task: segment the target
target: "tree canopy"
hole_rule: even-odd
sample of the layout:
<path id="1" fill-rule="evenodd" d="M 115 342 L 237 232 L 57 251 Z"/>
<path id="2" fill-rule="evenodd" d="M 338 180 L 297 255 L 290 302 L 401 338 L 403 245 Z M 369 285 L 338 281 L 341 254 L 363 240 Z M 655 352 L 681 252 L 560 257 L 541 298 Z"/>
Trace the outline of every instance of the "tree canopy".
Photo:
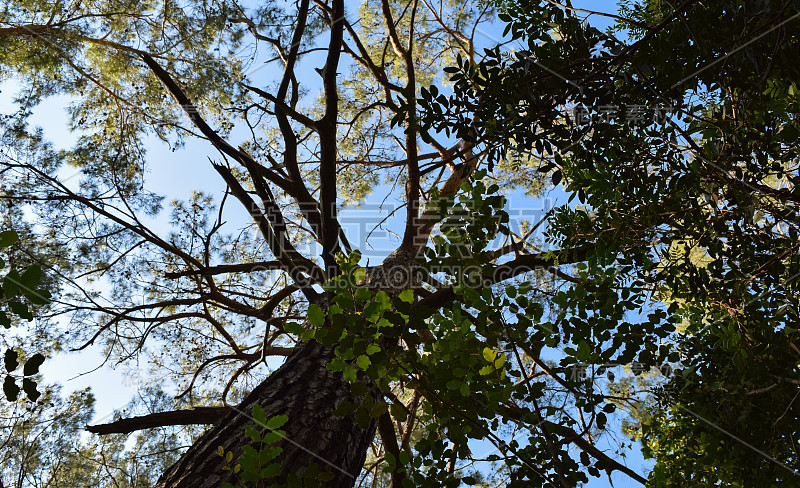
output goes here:
<path id="1" fill-rule="evenodd" d="M 563 333 L 568 337 L 597 336 L 583 358 L 606 363 L 619 347 L 649 350 L 645 356 L 664 354 L 640 334 L 650 332 L 669 339 L 670 352 L 680 354 L 675 373 L 656 393 L 648 413 L 635 408 L 639 422 L 630 428 L 657 463 L 649 478 L 658 486 L 776 486 L 780 482 L 793 483 L 797 465 L 795 408 L 798 356 L 797 235 L 797 65 L 793 62 L 798 14 L 794 2 L 684 2 L 674 5 L 655 1 L 623 2 L 613 28 L 605 32 L 589 28 L 568 13 L 581 11 L 553 3 L 537 12 L 536 2 L 507 4 L 502 16 L 511 36 L 524 42 L 524 48 L 511 54 L 496 49 L 478 66 L 464 61 L 454 73 L 455 95 L 437 103 L 423 92 L 429 125 L 475 136 L 500 158 L 510 151 L 530 152 L 542 159 L 540 169 L 551 174 L 579 204 L 558 209 L 550 226 L 551 238 L 560 245 L 591 246 L 596 252 L 581 273 L 587 283 L 568 292 Z M 657 320 L 619 327 L 622 316 L 614 308 L 655 298 L 667 313 Z M 602 292 L 586 293 L 599 285 Z"/>
<path id="2" fill-rule="evenodd" d="M 7 209 L 4 225 L 25 235 L 13 248 L 25 266 L 37 263 L 55 299 L 35 301 L 34 347 L 45 353 L 100 345 L 110 363 L 143 369 L 141 399 L 110 423 L 88 427 L 102 442 L 39 441 L 42 418 L 69 437 L 87 422 L 93 399 L 87 391 L 63 400 L 49 387 L 25 422 L 10 404 L 7 466 L 27 475 L 1 481 L 16 486 L 113 483 L 84 476 L 87 458 L 109 471 L 115 486 L 197 487 L 244 486 L 575 486 L 602 475 L 650 486 L 777 486 L 792 483 L 797 475 L 798 304 L 797 69 L 798 6 L 792 1 L 624 1 L 609 13 L 574 7 L 570 1 L 471 2 L 302 0 L 253 4 L 230 1 L 48 3 L 26 0 L 5 3 L 0 28 L 1 77 L 16 81 L 15 111 L 2 116 L 1 200 Z M 152 157 L 160 143 L 212 172 L 189 197 L 154 193 L 147 172 L 169 162 Z M 397 233 L 393 246 L 372 254 L 346 224 L 347 205 L 363 203 L 372 195 L 396 203 L 385 220 L 367 223 Z M 53 94 L 67 98 L 71 144 L 58 148 L 30 123 L 37 106 Z M 612 446 L 620 429 L 656 461 L 650 474 L 632 469 Z M 563 201 L 524 220 L 514 214 L 514 199 L 540 199 L 544 192 L 564 195 Z M 141 430 L 133 447 L 119 435 Z M 592 26 L 597 17 L 611 19 L 607 30 Z"/>

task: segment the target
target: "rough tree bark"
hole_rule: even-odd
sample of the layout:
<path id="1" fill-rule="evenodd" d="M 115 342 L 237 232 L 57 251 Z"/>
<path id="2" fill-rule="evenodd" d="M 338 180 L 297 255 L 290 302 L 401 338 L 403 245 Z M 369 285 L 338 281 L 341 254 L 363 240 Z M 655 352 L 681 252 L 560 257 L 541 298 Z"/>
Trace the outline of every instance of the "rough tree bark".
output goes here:
<path id="1" fill-rule="evenodd" d="M 327 371 L 326 365 L 333 356 L 333 351 L 312 340 L 298 346 L 282 366 L 251 392 L 239 406 L 204 433 L 178 461 L 165 472 L 156 484 L 156 488 L 218 488 L 225 482 L 234 482 L 232 472 L 222 470 L 224 463 L 218 452 L 220 446 L 238 456 L 243 445 L 251 444 L 252 440 L 246 436 L 244 426 L 253 423 L 249 413 L 255 404 L 260 405 L 269 417 L 283 414 L 289 416 L 289 420 L 281 429 L 286 432 L 286 438 L 278 443 L 284 450 L 278 460 L 282 465 L 281 472 L 272 482 L 284 482 L 288 474 L 301 475 L 310 462 L 316 462 L 322 470 L 332 471 L 335 478 L 326 485 L 332 488 L 348 488 L 353 486 L 363 466 L 367 450 L 375 433 L 376 421 L 372 421 L 366 430 L 355 425 L 354 416 L 340 417 L 331 415 L 336 406 L 343 401 L 355 401 L 350 394 L 350 385 L 340 372 Z"/>

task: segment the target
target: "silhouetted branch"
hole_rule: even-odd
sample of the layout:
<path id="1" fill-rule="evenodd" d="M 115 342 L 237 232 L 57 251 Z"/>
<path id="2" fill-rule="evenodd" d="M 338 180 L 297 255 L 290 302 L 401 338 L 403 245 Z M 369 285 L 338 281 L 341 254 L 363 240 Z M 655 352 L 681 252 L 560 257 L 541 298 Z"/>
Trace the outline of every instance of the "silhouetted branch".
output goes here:
<path id="1" fill-rule="evenodd" d="M 196 407 L 191 410 L 179 410 L 163 412 L 117 420 L 111 423 L 85 426 L 85 430 L 94 434 L 103 435 L 134 432 L 140 430 L 168 426 L 202 424 L 214 424 L 230 411 L 230 407 Z"/>

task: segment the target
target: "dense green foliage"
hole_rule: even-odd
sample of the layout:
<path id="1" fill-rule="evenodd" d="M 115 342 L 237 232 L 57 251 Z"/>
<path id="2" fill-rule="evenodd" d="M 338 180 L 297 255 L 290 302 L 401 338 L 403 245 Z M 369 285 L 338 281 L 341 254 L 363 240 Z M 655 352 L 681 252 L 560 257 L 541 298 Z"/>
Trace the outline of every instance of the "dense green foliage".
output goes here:
<path id="1" fill-rule="evenodd" d="M 637 349 L 642 362 L 677 360 L 676 373 L 656 394 L 649 416 L 639 411 L 632 433 L 657 462 L 650 478 L 654 486 L 767 486 L 796 483 L 798 420 L 798 279 L 798 133 L 797 64 L 798 14 L 796 2 L 727 1 L 674 3 L 643 1 L 623 4 L 615 28 L 603 33 L 580 21 L 575 14 L 544 2 L 508 2 L 501 17 L 508 22 L 508 35 L 523 42 L 524 49 L 509 54 L 496 49 L 481 63 L 462 62 L 453 72 L 455 95 L 438 100 L 422 95 L 427 108 L 426 124 L 476 138 L 498 158 L 510 149 L 532 154 L 576 202 L 558 209 L 550 224 L 549 237 L 559 247 L 591 247 L 591 256 L 581 272 L 582 284 L 571 289 L 560 302 L 567 318 L 561 323 L 563 338 L 591 336 L 585 355 L 573 354 L 574 359 L 592 363 L 629 362 Z M 650 320 L 630 323 L 625 311 L 657 298 Z M 646 338 L 649 331 L 669 341 L 660 343 Z"/>

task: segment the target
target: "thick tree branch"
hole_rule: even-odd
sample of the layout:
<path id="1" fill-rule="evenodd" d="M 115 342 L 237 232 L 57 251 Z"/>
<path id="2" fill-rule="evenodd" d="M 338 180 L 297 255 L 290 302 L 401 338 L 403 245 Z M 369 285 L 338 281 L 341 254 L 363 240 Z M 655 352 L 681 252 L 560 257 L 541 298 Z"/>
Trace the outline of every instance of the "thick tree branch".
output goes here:
<path id="1" fill-rule="evenodd" d="M 313 206 L 307 201 L 310 197 L 307 193 L 305 186 L 301 184 L 303 191 L 298 191 L 298 181 L 289 181 L 255 161 L 249 154 L 232 146 L 223 139 L 207 124 L 199 113 L 196 107 L 172 78 L 148 53 L 139 53 L 141 58 L 172 95 L 193 123 L 201 132 L 220 152 L 229 156 L 247 168 L 253 178 L 265 178 L 276 185 L 290 195 L 294 196 L 301 204 L 301 208 L 309 208 Z M 267 212 L 278 220 L 283 221 L 282 214 L 274 199 L 264 202 Z M 246 207 L 247 212 L 252 208 Z"/>
<path id="2" fill-rule="evenodd" d="M 257 94 L 266 100 L 275 105 L 276 112 L 281 112 L 312 130 L 316 128 L 316 121 L 305 115 L 297 111 L 285 103 L 282 98 L 276 95 L 273 95 L 259 88 L 245 84 L 241 84 L 242 87 Z"/>
<path id="3" fill-rule="evenodd" d="M 244 166 L 249 162 L 256 163 L 250 155 L 243 151 L 233 147 L 208 125 L 198 111 L 197 107 L 188 97 L 169 73 L 160 66 L 149 54 L 142 52 L 138 55 L 162 83 L 182 108 L 191 121 L 210 142 L 221 152 L 232 158 Z M 282 188 L 288 183 L 278 175 L 273 173 L 270 180 Z M 265 168 L 266 172 L 271 172 Z"/>
<path id="4" fill-rule="evenodd" d="M 130 433 L 139 430 L 169 426 L 201 424 L 214 424 L 230 411 L 230 407 L 196 407 L 191 410 L 181 410 L 162 412 L 123 419 L 104 424 L 86 426 L 85 430 L 98 435 L 119 434 Z"/>
<path id="5" fill-rule="evenodd" d="M 294 67 L 297 60 L 299 50 L 305 30 L 307 17 L 309 6 L 309 0 L 301 0 L 297 18 L 295 22 L 295 29 L 293 34 L 292 41 L 286 61 L 284 73 L 277 93 L 277 99 L 283 102 L 285 99 L 290 81 L 294 76 Z"/>
<path id="6" fill-rule="evenodd" d="M 420 176 L 417 141 L 417 133 L 414 120 L 416 116 L 416 76 L 413 55 L 414 23 L 417 7 L 417 0 L 413 0 L 408 43 L 408 48 L 403 48 L 399 41 L 387 0 L 381 0 L 385 19 L 396 54 L 403 59 L 406 69 L 406 80 L 405 95 L 409 105 L 406 117 L 405 143 L 408 163 L 407 170 L 407 181 L 405 190 L 406 198 L 406 223 L 401 248 L 413 254 L 419 250 L 415 248 L 415 242 L 422 239 L 427 240 L 427 236 L 418 236 L 419 218 Z"/>
<path id="7" fill-rule="evenodd" d="M 398 445 L 397 439 L 394 427 L 391 420 L 389 412 L 382 414 L 378 419 L 378 430 L 382 440 L 385 451 L 392 454 L 397 463 L 396 467 L 401 467 L 399 461 L 400 449 Z M 396 469 L 391 472 L 391 483 L 388 488 L 401 488 L 403 479 L 406 477 L 405 472 L 401 472 Z"/>
<path id="8" fill-rule="evenodd" d="M 307 279 L 301 274 L 304 273 L 319 281 L 322 277 L 319 269 L 314 263 L 303 256 L 297 251 L 289 240 L 282 218 L 282 214 L 273 201 L 265 200 L 264 205 L 275 205 L 276 209 L 269 213 L 272 220 L 268 219 L 245 190 L 227 167 L 217 164 L 213 164 L 214 167 L 227 183 L 232 193 L 246 208 L 250 209 L 251 217 L 258 226 L 265 238 L 270 249 L 292 278 L 298 284 L 309 299 L 315 299 L 317 294 L 310 286 Z"/>
<path id="9" fill-rule="evenodd" d="M 294 133 L 284 120 L 281 128 L 286 142 L 285 161 L 292 177 L 292 181 L 288 181 L 279 175 L 257 163 L 249 154 L 233 147 L 220 137 L 214 130 L 210 128 L 197 111 L 196 107 L 172 78 L 151 56 L 141 52 L 140 56 L 178 102 L 195 125 L 212 143 L 221 152 L 228 155 L 248 169 L 255 183 L 259 178 L 265 178 L 296 198 L 310 223 L 314 226 L 317 205 L 302 182 L 296 166 L 296 140 Z M 282 240 L 288 242 L 284 235 L 285 226 L 282 213 L 275 200 L 271 195 L 264 201 L 265 209 L 274 222 L 276 236 L 264 235 L 273 245 Z M 335 177 L 335 112 L 333 117 L 333 188 L 333 216 L 329 225 L 337 230 L 333 240 L 335 244 L 339 229 L 335 214 L 335 196 L 336 192 Z M 254 203 L 239 185 L 240 191 L 235 195 L 251 214 L 255 210 Z M 282 257 L 284 250 L 294 250 L 293 246 L 289 243 L 286 248 L 270 246 L 275 256 L 292 270 L 295 268 Z M 215 165 L 215 169 L 224 177 L 230 186 L 235 179 L 225 167 Z M 303 286 L 304 293 L 309 296 L 312 289 Z M 263 226 L 264 218 L 259 226 L 262 232 L 268 229 Z M 332 257 L 338 248 L 334 245 L 334 249 L 330 253 Z M 335 93 L 335 70 L 334 68 L 333 89 Z M 265 185 L 261 185 L 259 189 L 264 190 Z M 278 117 L 279 125 L 283 118 Z M 325 139 L 320 132 L 321 141 Z"/>
<path id="10" fill-rule="evenodd" d="M 399 38 L 396 27 L 396 24 L 393 17 L 390 4 L 388 0 L 381 0 L 382 11 L 391 43 L 391 44 L 397 55 L 407 63 L 406 50 Z"/>
<path id="11" fill-rule="evenodd" d="M 331 31 L 326 62 L 322 71 L 325 102 L 325 111 L 323 116 L 317 123 L 320 145 L 320 164 L 319 168 L 320 188 L 320 199 L 322 218 L 322 256 L 325 267 L 325 276 L 329 278 L 338 274 L 338 267 L 335 260 L 335 255 L 339 248 L 338 244 L 340 232 L 337 216 L 337 133 L 338 105 L 337 74 L 343 41 L 344 11 L 344 0 L 333 0 L 331 12 Z"/>
<path id="12" fill-rule="evenodd" d="M 182 277 L 201 275 L 203 276 L 230 273 L 246 273 L 258 271 L 273 270 L 277 270 L 282 269 L 279 261 L 274 260 L 270 261 L 266 261 L 247 263 L 220 265 L 182 271 L 176 272 L 165 272 L 165 279 L 176 279 Z"/>

